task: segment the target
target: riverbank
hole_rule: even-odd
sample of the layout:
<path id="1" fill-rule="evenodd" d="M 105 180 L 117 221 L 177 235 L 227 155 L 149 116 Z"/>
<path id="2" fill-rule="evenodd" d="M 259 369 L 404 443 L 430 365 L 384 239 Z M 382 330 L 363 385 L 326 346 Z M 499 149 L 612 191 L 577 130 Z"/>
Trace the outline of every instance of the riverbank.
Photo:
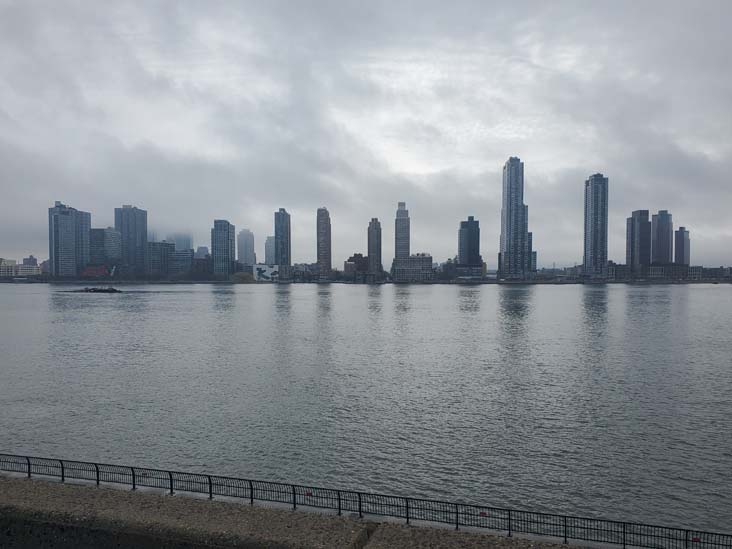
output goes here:
<path id="1" fill-rule="evenodd" d="M 0 476 L 0 546 L 7 548 L 93 548 L 106 545 L 124 548 L 145 548 L 195 549 L 207 547 L 285 548 L 352 548 L 383 549 L 392 547 L 457 548 L 493 547 L 511 549 L 552 549 L 561 545 L 525 539 L 433 528 L 371 522 L 348 517 L 331 516 L 318 513 L 259 507 L 221 501 L 208 501 L 191 497 L 163 495 L 161 491 L 126 491 L 105 487 L 66 484 Z"/>

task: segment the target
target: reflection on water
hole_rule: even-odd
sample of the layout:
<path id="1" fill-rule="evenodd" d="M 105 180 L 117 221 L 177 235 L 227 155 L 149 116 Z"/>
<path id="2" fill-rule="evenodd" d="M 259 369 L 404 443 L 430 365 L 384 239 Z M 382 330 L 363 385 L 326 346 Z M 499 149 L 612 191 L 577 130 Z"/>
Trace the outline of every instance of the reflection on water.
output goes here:
<path id="1" fill-rule="evenodd" d="M 726 427 L 732 414 L 732 349 L 728 333 L 732 296 L 727 286 L 496 286 L 292 285 L 249 285 L 135 286 L 118 295 L 63 293 L 58 286 L 0 285 L 0 411 L 0 451 L 140 464 L 472 502 L 724 530 L 732 513 L 730 464 L 732 432 Z"/>

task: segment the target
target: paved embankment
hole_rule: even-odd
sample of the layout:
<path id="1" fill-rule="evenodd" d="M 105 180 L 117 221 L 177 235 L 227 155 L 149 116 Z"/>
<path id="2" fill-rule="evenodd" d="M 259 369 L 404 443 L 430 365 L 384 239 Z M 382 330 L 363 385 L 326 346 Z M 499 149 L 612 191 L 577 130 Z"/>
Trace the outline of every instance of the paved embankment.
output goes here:
<path id="1" fill-rule="evenodd" d="M 557 547 L 548 543 L 432 528 L 424 528 L 364 521 L 350 518 L 183 497 L 173 497 L 156 493 L 124 491 L 104 487 L 64 484 L 43 481 L 0 477 L 0 548 L 94 548 L 98 547 L 194 549 L 208 547 L 283 548 L 358 548 L 379 549 L 396 547 L 453 548 L 501 547 L 519 549 Z"/>

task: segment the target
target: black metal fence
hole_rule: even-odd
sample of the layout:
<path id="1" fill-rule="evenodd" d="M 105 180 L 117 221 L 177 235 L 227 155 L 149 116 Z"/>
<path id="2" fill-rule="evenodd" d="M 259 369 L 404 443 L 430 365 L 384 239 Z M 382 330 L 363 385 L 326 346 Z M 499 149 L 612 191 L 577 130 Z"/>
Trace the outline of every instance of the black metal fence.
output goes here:
<path id="1" fill-rule="evenodd" d="M 177 491 L 206 494 L 211 498 L 216 495 L 243 499 L 253 504 L 255 500 L 281 503 L 290 505 L 333 510 L 340 514 L 349 513 L 400 518 L 406 521 L 422 521 L 468 527 L 481 528 L 511 533 L 521 533 L 560 538 L 566 543 L 570 540 L 605 543 L 637 547 L 679 549 L 697 549 L 732 548 L 732 535 L 635 523 L 542 513 L 351 491 L 330 489 L 202 474 L 160 470 L 155 469 L 4 454 L 0 454 L 0 470 L 24 474 L 29 478 L 34 475 L 89 481 L 97 483 L 111 483 L 131 486 L 133 490 L 139 487 L 159 488 L 173 493 Z"/>

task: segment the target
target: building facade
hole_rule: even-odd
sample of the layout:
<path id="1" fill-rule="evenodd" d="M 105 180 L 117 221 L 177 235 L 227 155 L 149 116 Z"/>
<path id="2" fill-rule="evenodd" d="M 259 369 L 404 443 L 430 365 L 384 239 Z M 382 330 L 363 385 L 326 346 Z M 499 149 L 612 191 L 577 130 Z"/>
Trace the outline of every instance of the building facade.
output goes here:
<path id="1" fill-rule="evenodd" d="M 214 220 L 214 225 L 211 231 L 211 255 L 213 266 L 213 274 L 227 277 L 231 275 L 235 272 L 235 263 L 236 259 L 235 252 L 235 226 L 225 220 Z"/>
<path id="2" fill-rule="evenodd" d="M 240 231 L 237 236 L 237 244 L 238 260 L 242 265 L 251 266 L 256 264 L 255 241 L 253 232 L 250 230 L 245 228 Z"/>
<path id="3" fill-rule="evenodd" d="M 177 248 L 171 253 L 169 275 L 172 277 L 183 278 L 187 278 L 191 275 L 194 253 L 192 249 L 188 249 L 178 250 Z"/>
<path id="4" fill-rule="evenodd" d="M 283 278 L 285 273 L 282 267 L 287 267 L 291 266 L 291 223 L 290 214 L 284 208 L 280 208 L 274 215 L 275 242 L 274 243 L 274 263 L 280 267 L 280 277 Z"/>
<path id="5" fill-rule="evenodd" d="M 327 279 L 331 277 L 332 263 L 331 232 L 331 222 L 329 213 L 326 207 L 322 207 L 317 209 L 316 228 L 317 252 L 318 275 L 322 279 Z"/>
<path id="6" fill-rule="evenodd" d="M 54 277 L 74 277 L 79 275 L 89 262 L 90 252 L 90 236 L 91 214 L 67 206 L 57 201 L 53 207 L 49 208 L 49 248 L 50 274 Z"/>
<path id="7" fill-rule="evenodd" d="M 482 268 L 483 261 L 480 252 L 480 232 L 479 221 L 474 219 L 474 216 L 469 216 L 466 221 L 461 221 L 458 234 L 458 265 L 475 267 L 479 266 Z"/>
<path id="8" fill-rule="evenodd" d="M 434 279 L 433 260 L 431 254 L 422 253 L 418 253 L 405 258 L 401 258 L 395 259 L 392 271 L 392 280 L 396 283 L 420 283 L 429 282 Z"/>
<path id="9" fill-rule="evenodd" d="M 118 264 L 121 258 L 121 234 L 111 226 L 107 228 L 91 229 L 90 234 L 90 265 L 104 265 L 109 266 Z"/>
<path id="10" fill-rule="evenodd" d="M 150 278 L 166 278 L 171 274 L 172 258 L 175 251 L 175 244 L 172 242 L 147 242 L 147 255 L 145 263 L 146 269 L 146 275 Z"/>
<path id="11" fill-rule="evenodd" d="M 275 236 L 267 236 L 265 243 L 265 264 L 271 265 L 275 264 Z"/>
<path id="12" fill-rule="evenodd" d="M 148 232 L 147 227 L 147 211 L 130 205 L 123 205 L 122 208 L 115 208 L 115 228 L 121 235 L 121 266 L 129 273 L 142 275 L 145 271 L 145 260 L 147 253 Z"/>
<path id="13" fill-rule="evenodd" d="M 608 252 L 608 178 L 599 172 L 588 178 L 585 182 L 584 203 L 584 247 L 583 270 L 585 276 L 593 278 L 607 278 Z"/>
<path id="14" fill-rule="evenodd" d="M 651 262 L 651 223 L 648 210 L 637 210 L 632 212 L 631 217 L 627 218 L 626 231 L 626 264 L 630 272 L 632 277 L 643 277 L 647 275 L 648 268 Z"/>
<path id="15" fill-rule="evenodd" d="M 682 226 L 675 233 L 675 263 L 679 265 L 690 265 L 690 233 L 686 228 Z"/>
<path id="16" fill-rule="evenodd" d="M 398 202 L 398 206 L 395 218 L 395 260 L 410 258 L 410 221 L 409 212 L 406 208 L 405 202 Z"/>
<path id="17" fill-rule="evenodd" d="M 651 263 L 658 265 L 667 265 L 673 263 L 673 226 L 672 215 L 666 210 L 661 210 L 652 216 L 651 259 Z"/>
<path id="18" fill-rule="evenodd" d="M 518 157 L 510 157 L 503 167 L 503 178 L 500 241 L 498 263 L 499 267 L 498 274 L 499 278 L 521 280 L 528 278 L 531 268 L 533 250 L 529 242 L 528 219 L 528 206 L 524 204 L 524 164 Z"/>
<path id="19" fill-rule="evenodd" d="M 382 254 L 382 241 L 381 226 L 378 218 L 372 218 L 368 226 L 367 232 L 368 252 L 368 273 L 377 280 L 381 278 L 383 273 Z"/>

